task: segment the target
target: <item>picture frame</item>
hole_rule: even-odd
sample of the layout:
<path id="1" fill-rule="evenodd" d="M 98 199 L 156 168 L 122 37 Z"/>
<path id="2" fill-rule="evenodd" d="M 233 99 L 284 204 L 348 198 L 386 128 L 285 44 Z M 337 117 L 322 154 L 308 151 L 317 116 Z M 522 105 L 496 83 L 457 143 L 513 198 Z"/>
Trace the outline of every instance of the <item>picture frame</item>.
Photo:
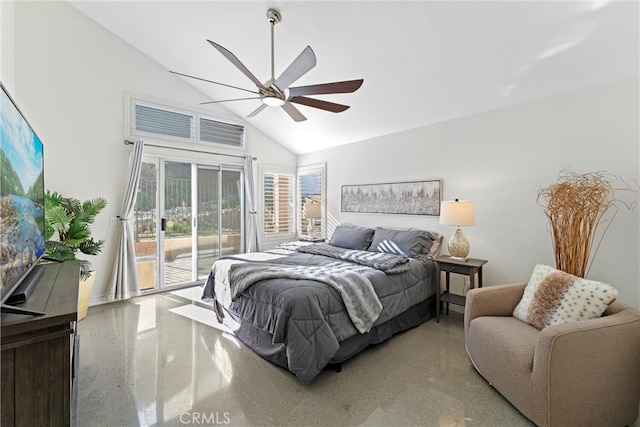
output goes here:
<path id="1" fill-rule="evenodd" d="M 439 216 L 442 188 L 442 179 L 430 179 L 429 180 L 409 181 L 373 184 L 341 185 L 341 212 L 392 214 Z"/>

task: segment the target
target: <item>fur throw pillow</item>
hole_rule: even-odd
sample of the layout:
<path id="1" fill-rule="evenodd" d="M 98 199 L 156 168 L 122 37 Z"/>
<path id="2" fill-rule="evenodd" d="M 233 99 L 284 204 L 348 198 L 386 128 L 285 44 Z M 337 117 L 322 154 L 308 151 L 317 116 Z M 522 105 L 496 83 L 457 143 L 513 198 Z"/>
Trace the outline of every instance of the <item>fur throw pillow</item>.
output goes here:
<path id="1" fill-rule="evenodd" d="M 552 325 L 572 322 L 600 317 L 608 305 L 615 301 L 619 291 L 607 284 L 578 277 L 542 264 L 537 264 L 534 269 L 521 300 L 514 310 L 513 316 L 540 329 Z"/>

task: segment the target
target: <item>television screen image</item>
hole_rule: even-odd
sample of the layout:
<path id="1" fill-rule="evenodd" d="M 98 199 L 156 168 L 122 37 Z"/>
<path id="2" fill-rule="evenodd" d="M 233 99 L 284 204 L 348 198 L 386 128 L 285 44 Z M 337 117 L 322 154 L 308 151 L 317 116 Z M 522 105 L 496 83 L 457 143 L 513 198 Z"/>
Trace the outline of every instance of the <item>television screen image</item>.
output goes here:
<path id="1" fill-rule="evenodd" d="M 4 303 L 11 293 L 30 272 L 45 252 L 44 183 L 43 148 L 42 143 L 9 95 L 3 85 L 0 101 L 0 265 L 1 301 Z"/>

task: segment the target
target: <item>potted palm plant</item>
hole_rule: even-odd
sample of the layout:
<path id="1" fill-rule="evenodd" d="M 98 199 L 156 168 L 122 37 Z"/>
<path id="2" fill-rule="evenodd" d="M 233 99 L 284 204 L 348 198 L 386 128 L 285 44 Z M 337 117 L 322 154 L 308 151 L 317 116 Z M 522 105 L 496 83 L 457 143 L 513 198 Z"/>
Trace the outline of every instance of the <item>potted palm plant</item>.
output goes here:
<path id="1" fill-rule="evenodd" d="M 103 198 L 97 198 L 81 202 L 77 199 L 65 197 L 58 193 L 47 190 L 45 197 L 45 252 L 48 259 L 61 262 L 72 260 L 77 260 L 76 256 L 78 252 L 88 255 L 96 255 L 102 251 L 104 240 L 94 240 L 91 234 L 90 225 L 94 222 L 95 218 L 107 205 L 107 201 Z M 80 282 L 78 310 L 78 320 L 83 319 L 86 315 L 96 273 L 92 269 L 92 265 L 88 260 L 80 259 Z"/>

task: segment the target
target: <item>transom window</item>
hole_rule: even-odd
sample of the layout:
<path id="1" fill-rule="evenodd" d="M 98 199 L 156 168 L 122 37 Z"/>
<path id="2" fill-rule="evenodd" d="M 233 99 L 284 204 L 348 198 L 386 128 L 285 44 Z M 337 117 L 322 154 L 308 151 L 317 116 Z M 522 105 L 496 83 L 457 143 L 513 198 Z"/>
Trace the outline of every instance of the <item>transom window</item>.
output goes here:
<path id="1" fill-rule="evenodd" d="M 129 123 L 129 132 L 132 137 L 148 137 L 162 140 L 212 145 L 220 145 L 225 147 L 245 150 L 245 130 L 243 124 L 217 120 L 200 111 L 196 111 L 170 106 L 130 97 L 130 105 L 131 117 Z"/>

